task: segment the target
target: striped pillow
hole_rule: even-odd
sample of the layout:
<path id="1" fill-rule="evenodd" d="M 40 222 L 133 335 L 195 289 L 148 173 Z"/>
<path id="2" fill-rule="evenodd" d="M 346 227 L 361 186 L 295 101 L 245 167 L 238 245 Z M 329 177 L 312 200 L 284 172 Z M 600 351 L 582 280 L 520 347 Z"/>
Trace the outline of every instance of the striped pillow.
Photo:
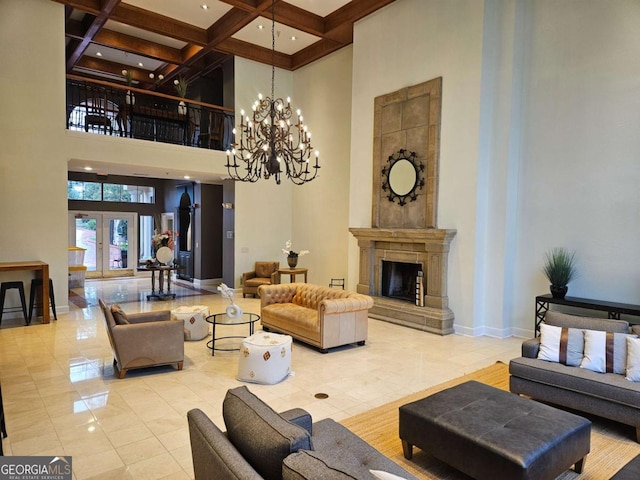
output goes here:
<path id="1" fill-rule="evenodd" d="M 584 357 L 579 367 L 601 373 L 610 373 L 625 374 L 627 367 L 627 338 L 637 338 L 637 335 L 590 330 L 584 330 L 585 341 L 584 348 Z"/>
<path id="2" fill-rule="evenodd" d="M 554 326 L 543 323 L 541 323 L 540 328 L 541 333 L 540 338 L 540 348 L 537 358 L 540 359 L 572 366 L 576 366 L 580 365 L 583 355 L 584 340 L 582 330 L 578 329 Z"/>

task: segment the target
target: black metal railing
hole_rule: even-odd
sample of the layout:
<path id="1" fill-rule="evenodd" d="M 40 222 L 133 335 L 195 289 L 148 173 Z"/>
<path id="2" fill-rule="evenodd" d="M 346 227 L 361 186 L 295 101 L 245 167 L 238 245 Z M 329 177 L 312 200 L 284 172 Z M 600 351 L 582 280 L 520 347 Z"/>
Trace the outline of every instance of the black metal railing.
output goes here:
<path id="1" fill-rule="evenodd" d="M 231 143 L 235 119 L 232 109 L 135 88 L 99 81 L 88 81 L 73 75 L 67 75 L 66 106 L 66 129 L 99 134 L 125 137 L 211 149 L 226 150 Z"/>

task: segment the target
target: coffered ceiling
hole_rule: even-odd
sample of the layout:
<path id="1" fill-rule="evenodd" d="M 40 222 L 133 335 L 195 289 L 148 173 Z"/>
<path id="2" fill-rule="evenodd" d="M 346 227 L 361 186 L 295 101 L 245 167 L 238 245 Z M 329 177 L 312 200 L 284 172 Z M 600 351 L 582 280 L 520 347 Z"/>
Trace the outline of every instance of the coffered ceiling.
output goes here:
<path id="1" fill-rule="evenodd" d="M 151 88 L 157 81 L 161 86 L 179 76 L 191 81 L 212 71 L 232 56 L 237 56 L 291 70 L 296 70 L 353 42 L 353 23 L 396 0 L 126 0 L 51 0 L 66 5 L 66 72 L 119 82 L 123 82 L 122 69 L 130 70 L 141 88 Z M 276 35 L 274 56 L 271 50 L 272 1 Z M 165 78 L 158 82 L 159 74 Z"/>

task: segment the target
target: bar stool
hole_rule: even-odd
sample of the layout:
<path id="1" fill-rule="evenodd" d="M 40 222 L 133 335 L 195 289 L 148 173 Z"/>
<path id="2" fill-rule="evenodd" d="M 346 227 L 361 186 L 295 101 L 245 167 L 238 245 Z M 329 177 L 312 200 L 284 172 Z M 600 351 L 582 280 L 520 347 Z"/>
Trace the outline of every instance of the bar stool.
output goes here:
<path id="1" fill-rule="evenodd" d="M 28 320 L 26 306 L 25 294 L 24 289 L 24 285 L 22 281 L 13 281 L 9 282 L 4 282 L 0 283 L 0 324 L 1 324 L 3 313 L 6 312 L 22 311 L 26 324 L 28 324 Z M 13 288 L 18 289 L 21 301 L 21 307 L 4 307 L 6 291 Z"/>
<path id="2" fill-rule="evenodd" d="M 30 292 L 30 300 L 28 320 L 27 324 L 31 323 L 36 298 L 37 288 L 42 289 L 42 278 L 34 278 L 31 283 Z M 53 282 L 51 278 L 49 278 L 49 295 L 50 305 L 52 309 L 55 321 L 57 317 L 55 305 L 55 299 L 53 287 Z"/>

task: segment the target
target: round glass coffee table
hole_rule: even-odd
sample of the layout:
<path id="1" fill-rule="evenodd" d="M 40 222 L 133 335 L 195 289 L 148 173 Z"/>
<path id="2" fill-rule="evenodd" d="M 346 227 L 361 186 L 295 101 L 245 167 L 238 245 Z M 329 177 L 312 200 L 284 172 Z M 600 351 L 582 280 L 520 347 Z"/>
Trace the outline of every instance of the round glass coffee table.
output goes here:
<path id="1" fill-rule="evenodd" d="M 226 326 L 249 325 L 249 336 L 254 334 L 254 325 L 261 317 L 257 314 L 244 312 L 239 318 L 231 318 L 225 313 L 219 313 L 208 316 L 205 320 L 212 325 L 212 340 L 207 342 L 207 347 L 211 349 L 213 357 L 215 355 L 215 351 L 237 351 L 241 347 L 227 348 L 215 348 L 215 341 L 230 339 L 243 339 L 247 336 L 237 335 L 216 337 L 216 326 Z"/>

